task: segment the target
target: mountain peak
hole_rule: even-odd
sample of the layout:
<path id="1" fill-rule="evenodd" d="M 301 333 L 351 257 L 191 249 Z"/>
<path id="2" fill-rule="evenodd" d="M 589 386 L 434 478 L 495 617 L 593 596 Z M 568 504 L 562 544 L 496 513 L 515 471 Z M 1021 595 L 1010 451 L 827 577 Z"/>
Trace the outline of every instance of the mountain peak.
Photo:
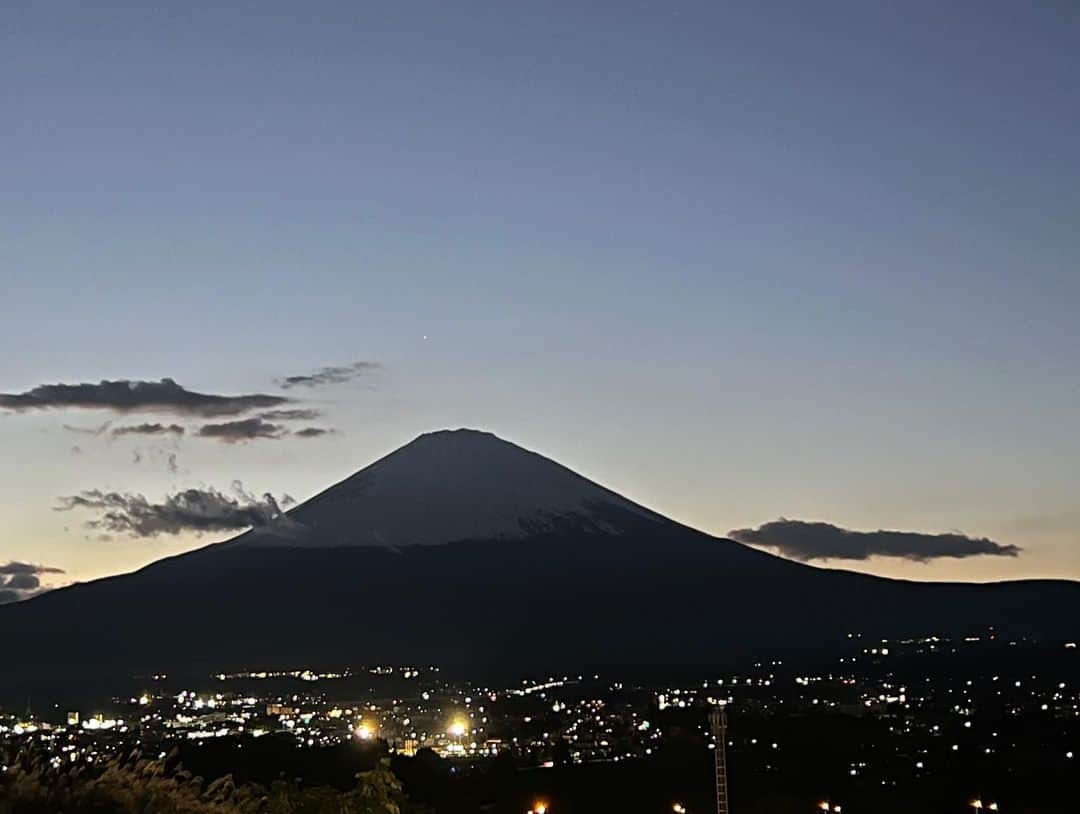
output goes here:
<path id="1" fill-rule="evenodd" d="M 449 429 L 436 430 L 424 433 L 417 437 L 417 441 L 428 439 L 436 440 L 457 439 L 488 440 L 493 440 L 510 444 L 489 431 L 463 427 L 455 429 Z"/>
<path id="2" fill-rule="evenodd" d="M 485 447 L 505 446 L 527 454 L 528 451 L 487 431 L 469 428 L 458 428 L 437 430 L 421 434 L 412 441 L 397 450 L 398 453 L 411 448 L 435 448 L 456 449 L 463 452 L 470 450 L 477 452 Z"/>
<path id="3" fill-rule="evenodd" d="M 236 545 L 326 547 L 427 545 L 468 540 L 509 540 L 540 536 L 556 531 L 616 535 L 645 523 L 665 522 L 661 517 L 553 461 L 485 431 L 460 429 L 435 431 L 423 435 L 290 511 L 280 527 L 253 530 L 234 541 Z"/>

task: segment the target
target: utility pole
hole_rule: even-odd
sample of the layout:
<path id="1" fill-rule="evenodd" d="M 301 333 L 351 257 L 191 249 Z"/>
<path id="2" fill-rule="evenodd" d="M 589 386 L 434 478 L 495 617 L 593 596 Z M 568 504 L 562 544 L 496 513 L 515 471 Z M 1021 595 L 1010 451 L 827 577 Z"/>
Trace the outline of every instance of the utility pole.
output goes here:
<path id="1" fill-rule="evenodd" d="M 726 757 L 727 723 L 725 705 L 721 704 L 710 712 L 709 720 L 715 743 L 714 755 L 716 791 L 716 814 L 730 814 L 728 803 L 727 772 Z"/>

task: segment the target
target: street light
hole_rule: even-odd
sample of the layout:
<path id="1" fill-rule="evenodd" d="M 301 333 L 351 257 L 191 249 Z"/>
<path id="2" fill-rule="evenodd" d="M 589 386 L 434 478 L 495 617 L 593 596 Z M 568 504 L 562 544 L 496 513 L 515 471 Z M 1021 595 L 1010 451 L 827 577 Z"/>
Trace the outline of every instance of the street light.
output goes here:
<path id="1" fill-rule="evenodd" d="M 365 723 L 361 722 L 357 727 L 354 734 L 360 740 L 371 740 L 373 736 L 373 731 L 371 727 Z"/>
<path id="2" fill-rule="evenodd" d="M 976 810 L 980 810 L 984 808 L 983 803 L 980 799 L 974 799 L 970 804 L 972 808 Z"/>
<path id="3" fill-rule="evenodd" d="M 823 812 L 835 812 L 838 814 L 842 811 L 842 807 L 837 804 L 833 804 L 827 801 L 823 801 L 816 807 Z"/>
<path id="4" fill-rule="evenodd" d="M 676 814 L 687 814 L 687 810 L 681 803 L 675 802 L 672 807 L 672 811 Z"/>

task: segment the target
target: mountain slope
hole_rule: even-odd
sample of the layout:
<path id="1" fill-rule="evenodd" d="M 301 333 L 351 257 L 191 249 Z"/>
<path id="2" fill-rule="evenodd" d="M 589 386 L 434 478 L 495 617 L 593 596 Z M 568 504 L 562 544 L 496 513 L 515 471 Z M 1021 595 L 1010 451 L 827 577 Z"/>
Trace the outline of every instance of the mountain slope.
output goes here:
<path id="1" fill-rule="evenodd" d="M 12 657 L 0 672 L 0 689 L 42 687 L 58 675 L 65 682 L 160 671 L 209 673 L 242 668 L 432 662 L 473 675 L 612 668 L 655 669 L 718 665 L 749 654 L 774 655 L 818 648 L 856 628 L 871 636 L 983 633 L 991 624 L 1003 635 L 1075 638 L 1080 611 L 1080 584 L 1060 580 L 993 584 L 919 584 L 806 566 L 701 533 L 665 519 L 549 461 L 484 433 L 458 432 L 427 435 L 289 512 L 277 526 L 152 564 L 138 572 L 71 587 L 0 609 L 0 635 Z"/>
<path id="2" fill-rule="evenodd" d="M 266 529 L 242 536 L 231 545 L 300 547 L 377 546 L 392 547 L 474 540 L 508 540 L 528 538 L 558 530 L 602 534 L 621 534 L 630 526 L 668 521 L 548 459 L 485 433 L 469 429 L 426 434 L 293 509 L 284 528 Z"/>

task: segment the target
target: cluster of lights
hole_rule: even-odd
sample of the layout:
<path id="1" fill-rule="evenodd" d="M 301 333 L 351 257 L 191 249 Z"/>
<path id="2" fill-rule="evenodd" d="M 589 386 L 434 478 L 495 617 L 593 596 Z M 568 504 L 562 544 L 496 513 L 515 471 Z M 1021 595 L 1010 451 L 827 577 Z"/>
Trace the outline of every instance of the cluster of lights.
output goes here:
<path id="1" fill-rule="evenodd" d="M 865 714 L 867 709 L 899 736 L 933 739 L 904 753 L 910 756 L 908 764 L 921 777 L 927 766 L 945 762 L 938 753 L 1003 753 L 1010 747 L 1008 729 L 1000 731 L 1001 739 L 973 744 L 956 733 L 999 736 L 983 723 L 990 719 L 981 708 L 982 702 L 1006 704 L 1005 712 L 1022 715 L 1027 709 L 1050 712 L 1057 718 L 1080 716 L 1079 696 L 1057 680 L 1043 688 L 1036 676 L 976 676 L 957 683 L 949 674 L 901 684 L 892 673 L 881 676 L 881 661 L 867 656 L 902 655 L 920 645 L 971 646 L 979 639 L 960 641 L 936 638 L 895 642 L 891 646 L 864 649 L 817 674 L 773 675 L 778 662 L 758 663 L 750 677 L 744 674 L 678 688 L 627 685 L 625 696 L 575 695 L 552 691 L 583 682 L 581 676 L 523 681 L 515 687 L 456 686 L 438 680 L 405 692 L 405 698 L 341 709 L 316 694 L 204 695 L 195 692 L 167 693 L 164 690 L 129 698 L 130 705 L 140 707 L 128 715 L 126 726 L 102 717 L 83 723 L 82 730 L 115 728 L 125 733 L 129 728 L 145 738 L 149 721 L 161 726 L 152 736 L 203 739 L 235 733 L 252 737 L 287 730 L 301 743 L 323 745 L 382 737 L 401 754 L 412 755 L 420 748 L 432 747 L 446 758 L 490 756 L 510 749 L 541 764 L 559 740 L 570 746 L 569 759 L 576 763 L 618 760 L 652 754 L 669 727 L 667 717 L 651 714 L 671 708 L 699 711 L 703 705 L 729 702 L 737 698 L 746 705 L 770 714 L 769 708 L 811 709 L 811 705 L 837 706 L 838 702 L 849 714 Z M 781 745 L 761 733 L 748 732 L 730 747 L 755 746 L 754 755 L 765 762 L 782 753 Z M 315 674 L 310 671 L 246 674 L 249 677 L 287 676 L 308 681 L 341 674 Z M 413 668 L 362 668 L 378 675 L 418 678 L 420 671 Z M 93 748 L 109 751 L 125 741 L 110 733 L 92 741 Z M 872 773 L 863 761 L 837 768 L 853 777 Z M 969 801 L 969 810 L 998 811 L 998 802 Z M 48 723 L 16 725 L 15 735 L 40 725 L 48 735 L 55 729 Z M 815 811 L 842 812 L 839 804 L 810 802 Z M 1073 759 L 1070 742 L 1054 750 L 1057 758 Z M 536 802 L 527 814 L 549 814 L 548 803 Z M 485 733 L 522 725 L 499 740 Z M 68 733 L 79 728 L 79 713 L 69 713 Z M 620 682 L 604 684 L 608 693 L 625 692 Z M 0 719 L 0 734 L 15 722 L 14 717 Z M 478 704 L 507 702 L 509 708 L 486 708 Z M 673 814 L 686 814 L 682 803 L 671 804 Z M 878 677 L 854 665 L 875 665 Z M 760 693 L 755 688 L 776 688 L 772 693 Z"/>
<path id="2" fill-rule="evenodd" d="M 95 717 L 82 722 L 82 727 L 86 730 L 92 731 L 105 730 L 110 730 L 122 725 L 122 721 L 118 719 L 105 719 L 101 717 Z"/>
<path id="3" fill-rule="evenodd" d="M 348 669 L 340 672 L 316 672 L 308 669 L 300 670 L 276 671 L 247 671 L 235 673 L 219 673 L 215 676 L 219 681 L 234 680 L 261 680 L 291 678 L 311 682 L 321 680 L 336 680 L 350 677 L 351 673 Z"/>

